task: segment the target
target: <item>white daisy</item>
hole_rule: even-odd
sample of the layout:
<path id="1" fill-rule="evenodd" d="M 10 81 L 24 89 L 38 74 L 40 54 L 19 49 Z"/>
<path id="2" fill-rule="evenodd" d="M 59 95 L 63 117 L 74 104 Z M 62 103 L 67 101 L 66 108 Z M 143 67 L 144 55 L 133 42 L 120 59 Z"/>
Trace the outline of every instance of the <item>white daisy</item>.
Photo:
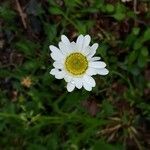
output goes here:
<path id="1" fill-rule="evenodd" d="M 50 45 L 49 47 L 51 51 L 51 56 L 54 60 L 53 64 L 54 68 L 50 71 L 50 74 L 54 75 L 56 79 L 62 79 L 64 78 L 67 83 L 67 90 L 70 92 L 74 90 L 76 86 L 76 88 L 81 89 L 83 86 L 87 91 L 91 91 L 93 86 L 94 88 L 96 84 L 95 81 L 92 76 L 97 74 L 102 75 L 107 75 L 109 71 L 105 68 L 107 66 L 106 65 L 103 61 L 99 61 L 101 57 L 94 57 L 95 52 L 96 54 L 96 49 L 98 48 L 98 44 L 96 43 L 91 46 L 89 45 L 92 38 L 88 35 L 85 36 L 81 35 L 77 38 L 76 42 L 70 42 L 68 38 L 64 35 L 61 35 L 61 40 L 58 44 L 59 48 L 55 47 L 56 46 Z"/>

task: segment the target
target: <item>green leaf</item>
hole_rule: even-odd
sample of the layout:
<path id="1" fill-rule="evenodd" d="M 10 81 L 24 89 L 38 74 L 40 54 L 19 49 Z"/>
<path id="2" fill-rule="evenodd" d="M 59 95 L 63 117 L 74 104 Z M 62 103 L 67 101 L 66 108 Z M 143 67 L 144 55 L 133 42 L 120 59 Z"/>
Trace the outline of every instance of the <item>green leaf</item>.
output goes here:
<path id="1" fill-rule="evenodd" d="M 95 13 L 99 11 L 97 8 L 89 7 L 86 8 L 80 11 L 82 13 Z"/>
<path id="2" fill-rule="evenodd" d="M 101 43 L 101 46 L 98 48 L 97 53 L 98 55 L 99 53 L 102 57 L 106 57 L 108 47 L 109 46 L 104 43 Z"/>
<path id="3" fill-rule="evenodd" d="M 65 4 L 68 8 L 72 8 L 76 7 L 83 2 L 80 1 L 82 0 L 72 0 L 74 1 L 68 0 L 64 0 Z"/>
<path id="4" fill-rule="evenodd" d="M 121 3 L 119 2 L 117 3 L 115 9 L 116 7 L 116 12 L 121 13 L 125 12 L 126 11 L 126 7 Z"/>
<path id="5" fill-rule="evenodd" d="M 44 146 L 36 143 L 35 144 L 33 143 L 29 145 L 27 149 L 30 150 L 36 149 L 37 150 L 44 150 L 48 149 Z"/>
<path id="6" fill-rule="evenodd" d="M 101 141 L 96 142 L 95 146 L 94 144 L 93 150 L 124 150 L 124 148 L 122 146 L 118 145 L 114 146 L 105 142 L 101 140 Z"/>
<path id="7" fill-rule="evenodd" d="M 144 33 L 144 38 L 143 36 L 144 40 L 145 41 L 146 41 L 150 40 L 150 28 L 148 28 Z"/>
<path id="8" fill-rule="evenodd" d="M 59 149 L 58 146 L 59 148 L 58 137 L 57 133 L 53 132 L 55 133 L 50 133 L 52 134 L 48 136 L 47 141 L 48 141 L 47 145 L 50 149 L 51 147 L 51 150 L 54 150 Z"/>
<path id="9" fill-rule="evenodd" d="M 146 58 L 149 54 L 149 52 L 147 47 L 143 47 L 141 50 L 141 55 L 145 56 Z"/>
<path id="10" fill-rule="evenodd" d="M 34 59 L 33 60 L 27 61 L 23 64 L 22 68 L 26 70 L 26 71 L 33 72 L 40 67 L 40 63 L 42 63 Z"/>
<path id="11" fill-rule="evenodd" d="M 127 11 L 125 6 L 120 3 L 117 3 L 116 8 L 115 6 L 116 9 L 115 14 L 113 16 L 116 20 L 120 21 L 124 19 L 125 19 L 126 15 L 126 11 Z"/>
<path id="12" fill-rule="evenodd" d="M 134 27 L 132 30 L 132 31 L 134 35 L 138 35 L 140 31 L 140 28 L 138 27 Z"/>
<path id="13" fill-rule="evenodd" d="M 114 113 L 114 109 L 113 106 L 109 101 L 105 100 L 104 100 L 102 104 L 103 112 L 104 112 L 104 116 L 109 116 L 113 114 Z"/>
<path id="14" fill-rule="evenodd" d="M 60 15 L 64 13 L 63 12 L 59 7 L 51 7 L 50 9 L 49 7 L 49 12 L 52 14 L 56 15 Z"/>
<path id="15" fill-rule="evenodd" d="M 44 25 L 44 31 L 47 37 L 48 42 L 52 42 L 57 36 L 57 29 L 56 31 L 57 26 L 52 24 L 46 23 Z"/>
<path id="16" fill-rule="evenodd" d="M 131 63 L 135 62 L 136 58 L 137 60 L 138 55 L 138 51 L 134 50 L 131 52 L 130 53 L 128 56 L 128 64 L 133 64 Z"/>
<path id="17" fill-rule="evenodd" d="M 141 67 L 145 67 L 148 61 L 148 49 L 145 47 L 143 47 L 140 52 L 138 59 L 138 66 Z"/>
<path id="18" fill-rule="evenodd" d="M 140 49 L 143 45 L 143 42 L 141 38 L 138 38 L 135 42 L 133 46 L 134 50 Z"/>
<path id="19" fill-rule="evenodd" d="M 121 21 L 122 20 L 126 17 L 124 13 L 117 13 L 113 15 L 116 20 Z"/>
<path id="20" fill-rule="evenodd" d="M 110 4 L 107 4 L 106 7 L 106 11 L 109 12 L 113 12 L 114 10 L 114 6 Z"/>
<path id="21" fill-rule="evenodd" d="M 128 70 L 134 75 L 136 76 L 139 75 L 140 71 L 140 70 L 137 64 L 130 64 L 132 65 L 128 66 Z"/>
<path id="22" fill-rule="evenodd" d="M 8 7 L 5 3 L 5 5 L 2 6 L 4 7 L 0 6 L 0 17 L 2 17 L 4 19 L 9 21 L 10 20 L 14 19 L 14 18 L 16 15 L 16 13 L 12 10 L 9 8 Z"/>
<path id="23" fill-rule="evenodd" d="M 21 40 L 15 43 L 15 48 L 19 51 L 23 52 L 25 54 L 35 56 L 35 51 L 38 46 L 38 44 L 36 44 L 28 40 L 24 39 L 25 40 Z"/>
<path id="24" fill-rule="evenodd" d="M 83 25 L 84 23 L 80 21 L 76 20 L 76 24 L 78 27 L 80 33 L 85 34 L 87 32 L 87 28 L 86 25 Z"/>
<path id="25" fill-rule="evenodd" d="M 144 56 L 140 55 L 138 58 L 138 66 L 142 68 L 146 66 L 147 62 L 147 60 Z"/>

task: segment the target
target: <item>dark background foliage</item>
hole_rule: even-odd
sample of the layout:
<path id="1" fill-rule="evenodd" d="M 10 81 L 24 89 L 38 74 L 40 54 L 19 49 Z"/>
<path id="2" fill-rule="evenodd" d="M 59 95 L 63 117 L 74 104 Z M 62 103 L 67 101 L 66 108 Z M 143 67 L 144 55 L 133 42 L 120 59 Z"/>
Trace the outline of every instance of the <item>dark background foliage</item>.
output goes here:
<path id="1" fill-rule="evenodd" d="M 150 0 L 131 0 L 128 2 L 123 2 L 119 0 L 16 0 L 0 0 L 0 7 L 0 149 L 9 150 L 19 150 L 24 149 L 35 150 L 56 150 L 60 149 L 69 150 L 89 149 L 96 150 L 102 149 L 107 150 L 150 149 L 150 68 L 149 64 L 150 60 L 149 54 L 150 38 Z M 48 73 L 52 67 L 53 60 L 49 57 L 49 50 L 48 46 L 52 44 L 56 46 L 62 34 L 67 35 L 70 40 L 75 40 L 79 34 L 90 34 L 92 38 L 92 42 L 96 42 L 100 45 L 97 52 L 107 64 L 110 72 L 107 76 L 95 76 L 97 85 L 92 92 L 88 92 L 83 89 L 68 93 L 65 87 L 66 83 L 62 80 L 57 80 Z"/>

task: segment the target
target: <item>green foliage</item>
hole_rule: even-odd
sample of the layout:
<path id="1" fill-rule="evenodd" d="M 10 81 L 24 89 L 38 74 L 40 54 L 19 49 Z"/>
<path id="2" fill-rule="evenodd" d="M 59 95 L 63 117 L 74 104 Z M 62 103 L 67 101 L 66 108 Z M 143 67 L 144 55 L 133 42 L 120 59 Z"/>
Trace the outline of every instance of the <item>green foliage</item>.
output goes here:
<path id="1" fill-rule="evenodd" d="M 23 52 L 21 53 L 25 53 L 25 55 L 28 55 L 36 57 L 34 55 L 36 54 L 36 50 L 38 46 L 38 43 L 34 43 L 28 40 L 24 39 L 22 40 L 21 40 L 15 43 L 15 47 L 17 50 Z"/>
<path id="2" fill-rule="evenodd" d="M 0 17 L 7 21 L 9 21 L 13 20 L 16 15 L 16 13 L 12 10 L 9 8 L 7 3 L 6 3 L 1 6 L 0 7 Z"/>
<path id="3" fill-rule="evenodd" d="M 119 21 L 120 21 L 124 19 L 125 19 L 126 15 L 127 8 L 122 4 L 121 3 L 117 3 L 116 7 L 114 8 L 116 8 L 115 11 L 114 18 L 118 20 Z"/>
<path id="4" fill-rule="evenodd" d="M 0 42 L 0 122 L 0 149 L 17 150 L 23 149 L 36 150 L 78 150 L 82 149 L 89 150 L 107 150 L 144 149 L 150 149 L 149 140 L 148 138 L 150 134 L 149 129 L 150 114 L 149 99 L 150 89 L 149 72 L 150 72 L 149 65 L 150 59 L 149 55 L 150 29 L 149 24 L 150 14 L 148 11 L 150 8 L 148 2 L 138 2 L 137 5 L 138 14 L 133 8 L 133 2 L 128 2 L 124 3 L 120 1 L 90 0 L 86 1 L 82 0 L 57 0 L 37 1 L 39 0 L 20 1 L 20 6 L 24 15 L 20 14 L 17 8 L 16 1 L 2 0 L 0 8 L 0 23 L 1 27 Z M 100 58 L 105 61 L 110 72 L 107 76 L 95 76 L 97 86 L 90 93 L 83 89 L 68 93 L 66 90 L 66 83 L 62 80 L 57 80 L 48 72 L 51 70 L 53 62 L 49 55 L 49 45 L 53 45 L 57 46 L 62 34 L 67 35 L 71 41 L 76 39 L 77 35 L 82 34 L 90 34 L 93 42 L 99 43 L 99 47 L 95 55 L 102 57 Z M 27 29 L 23 25 L 23 17 L 27 25 Z"/>
<path id="5" fill-rule="evenodd" d="M 103 141 L 100 141 L 96 142 L 96 144 L 94 146 L 93 150 L 105 149 L 106 150 L 123 150 L 125 149 L 121 146 L 120 145 L 116 146 L 115 147 Z"/>

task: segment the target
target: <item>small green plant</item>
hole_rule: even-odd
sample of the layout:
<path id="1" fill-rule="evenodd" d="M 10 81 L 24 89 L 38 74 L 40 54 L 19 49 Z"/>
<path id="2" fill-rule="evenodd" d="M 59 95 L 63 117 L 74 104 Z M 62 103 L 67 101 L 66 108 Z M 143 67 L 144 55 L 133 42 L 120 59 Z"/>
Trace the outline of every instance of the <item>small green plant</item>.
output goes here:
<path id="1" fill-rule="evenodd" d="M 114 0 L 90 0 L 86 1 L 80 0 L 45 0 L 41 1 L 35 0 L 31 0 L 27 1 L 23 0 L 2 0 L 0 8 L 0 92 L 0 149 L 9 150 L 18 150 L 22 149 L 37 150 L 78 150 L 82 149 L 89 150 L 97 150 L 101 149 L 108 150 L 120 150 L 137 149 L 141 150 L 150 149 L 149 139 L 150 133 L 149 127 L 150 119 L 150 109 L 149 104 L 150 90 L 150 70 L 149 65 L 150 59 L 149 55 L 150 31 L 149 23 L 150 17 L 150 3 L 147 1 L 138 1 L 134 0 L 125 2 Z M 53 69 L 53 61 L 50 56 L 49 45 L 54 45 L 58 47 L 61 35 L 66 35 L 70 41 L 76 41 L 80 34 L 85 35 L 89 34 L 92 40 L 90 47 L 95 43 L 99 44 L 96 53 L 97 59 L 101 58 L 107 65 L 109 72 L 108 76 L 93 76 L 96 84 L 90 92 L 83 89 L 75 89 L 72 93 L 67 92 L 64 81 L 55 79 L 49 72 Z M 68 62 L 73 57 L 81 57 L 82 55 L 76 54 L 68 58 Z M 86 36 L 88 42 L 90 37 Z"/>

